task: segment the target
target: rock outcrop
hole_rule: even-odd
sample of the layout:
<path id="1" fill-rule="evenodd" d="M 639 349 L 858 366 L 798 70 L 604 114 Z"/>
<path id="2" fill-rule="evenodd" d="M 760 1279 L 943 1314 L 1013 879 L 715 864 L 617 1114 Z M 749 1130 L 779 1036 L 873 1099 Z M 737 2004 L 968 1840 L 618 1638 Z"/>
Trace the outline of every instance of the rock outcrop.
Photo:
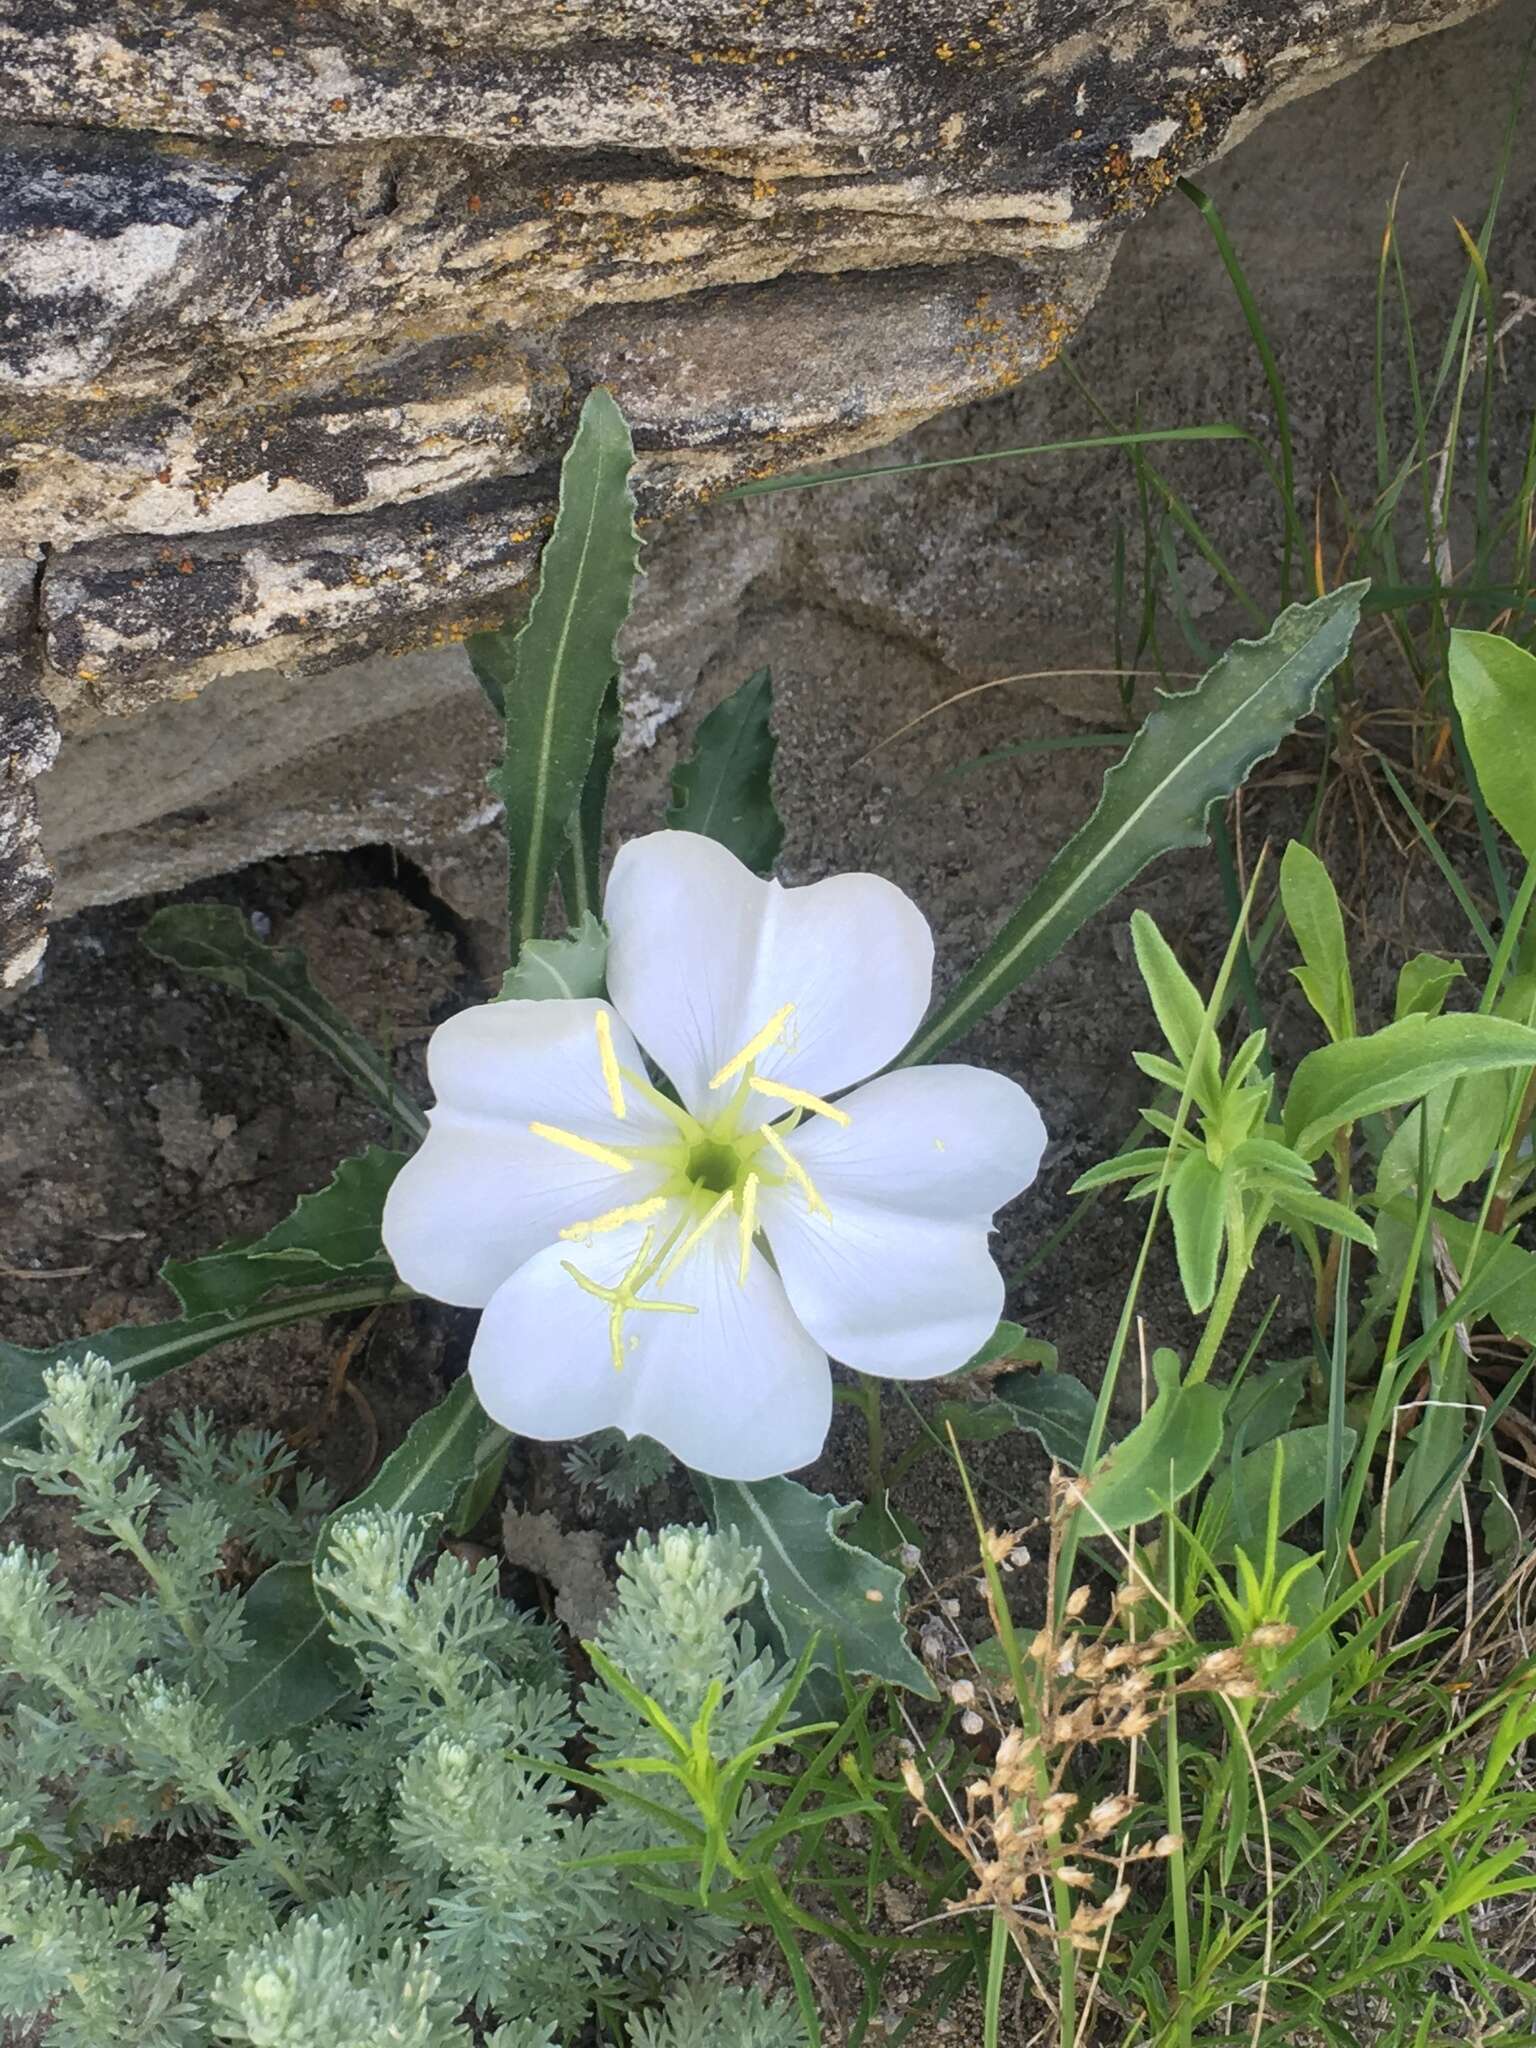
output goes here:
<path id="1" fill-rule="evenodd" d="M 555 464 L 587 387 L 610 383 L 635 425 L 642 511 L 654 516 L 749 478 L 873 445 L 956 403 L 996 392 L 1050 361 L 1095 298 L 1119 235 L 1167 189 L 1273 107 L 1396 41 L 1477 13 L 1489 0 L 969 0 L 356 0 L 0 0 L 0 536 L 15 653 L 0 777 L 0 930 L 35 930 L 39 865 L 20 790 L 50 759 L 51 729 L 24 660 L 70 727 L 195 692 L 212 677 L 258 666 L 303 669 L 441 642 L 506 612 L 532 568 L 551 514 Z"/>

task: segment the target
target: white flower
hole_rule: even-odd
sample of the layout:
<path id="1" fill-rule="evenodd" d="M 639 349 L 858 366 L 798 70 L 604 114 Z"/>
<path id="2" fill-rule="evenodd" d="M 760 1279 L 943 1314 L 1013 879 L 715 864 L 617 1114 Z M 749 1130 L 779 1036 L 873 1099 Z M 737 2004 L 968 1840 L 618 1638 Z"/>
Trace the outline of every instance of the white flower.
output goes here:
<path id="1" fill-rule="evenodd" d="M 507 1001 L 462 1011 L 434 1032 L 427 1060 L 436 1099 L 427 1140 L 392 1185 L 383 1237 L 402 1279 L 437 1300 L 484 1309 L 469 1365 L 480 1402 L 505 1427 L 527 1436 L 561 1440 L 611 1426 L 658 1439 L 695 1470 L 741 1480 L 784 1473 L 817 1457 L 831 1418 L 829 1355 L 865 1373 L 920 1379 L 959 1369 L 995 1329 L 1005 1288 L 987 1247 L 994 1212 L 1033 1180 L 1046 1138 L 1036 1107 L 1017 1083 L 980 1069 L 951 1065 L 894 1071 L 828 1100 L 888 1064 L 910 1040 L 929 1002 L 934 946 L 922 913 L 890 882 L 856 873 L 789 890 L 756 877 L 728 851 L 698 835 L 665 831 L 626 845 L 617 856 L 605 899 L 610 1000 Z M 681 1107 L 648 1079 L 641 1046 L 676 1089 Z"/>

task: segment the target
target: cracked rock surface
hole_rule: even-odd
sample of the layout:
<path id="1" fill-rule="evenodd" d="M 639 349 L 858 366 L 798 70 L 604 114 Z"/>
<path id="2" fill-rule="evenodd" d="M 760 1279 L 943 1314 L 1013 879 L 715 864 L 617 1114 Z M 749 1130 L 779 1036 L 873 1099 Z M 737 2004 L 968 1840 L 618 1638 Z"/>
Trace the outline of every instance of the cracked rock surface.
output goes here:
<path id="1" fill-rule="evenodd" d="M 39 686 L 70 730 L 188 697 L 214 678 L 278 666 L 290 675 L 453 640 L 514 604 L 550 522 L 555 465 L 587 387 L 610 383 L 636 427 L 642 511 L 654 518 L 737 482 L 882 443 L 951 407 L 1009 389 L 1053 358 L 1096 299 L 1118 240 L 1178 177 L 1216 156 L 1266 112 L 1401 41 L 1483 11 L 1480 0 L 711 0 L 306 0 L 0 0 L 0 558 L 15 565 L 0 747 L 0 923 L 14 964 L 33 954 L 44 886 L 26 787 L 56 745 Z"/>

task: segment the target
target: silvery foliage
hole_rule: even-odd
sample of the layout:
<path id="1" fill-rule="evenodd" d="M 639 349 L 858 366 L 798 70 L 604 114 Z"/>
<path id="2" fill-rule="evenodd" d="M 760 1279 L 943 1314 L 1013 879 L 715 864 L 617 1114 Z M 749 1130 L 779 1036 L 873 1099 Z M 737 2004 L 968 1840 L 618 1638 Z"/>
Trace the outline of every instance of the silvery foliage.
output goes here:
<path id="1" fill-rule="evenodd" d="M 594 1761 L 653 1752 L 655 1730 L 605 1683 L 587 1685 L 574 1712 L 555 1633 L 501 1600 L 493 1561 L 470 1567 L 448 1552 L 424 1568 L 425 1531 L 402 1515 L 366 1511 L 340 1520 L 316 1576 L 335 1645 L 356 1667 L 356 1688 L 320 1723 L 246 1748 L 233 1739 L 223 1705 L 251 1650 L 234 1579 L 311 1552 L 323 1501 L 278 1440 L 249 1432 L 221 1444 L 201 1418 L 175 1427 L 166 1445 L 172 1476 L 153 1477 L 129 1446 L 131 1385 L 97 1358 L 50 1373 L 39 1450 L 13 1455 L 38 1490 L 70 1502 L 77 1528 L 105 1540 L 104 1574 L 139 1590 L 107 1593 L 82 1612 L 51 1558 L 12 1545 L 0 1559 L 0 2019 L 46 2018 L 52 2048 L 379 2048 L 560 2048 L 578 2037 L 595 2007 L 624 2012 L 631 2048 L 798 2048 L 800 2026 L 784 2006 L 703 1979 L 729 1930 L 697 1909 L 667 1907 L 603 1864 L 604 1853 L 668 1840 L 663 1824 L 615 1803 L 578 1815 L 556 1766 L 578 1732 Z M 617 1664 L 680 1725 L 691 1723 L 714 1680 L 724 1686 L 716 1744 L 746 1742 L 786 1677 L 734 1615 L 755 1587 L 755 1557 L 732 1538 L 673 1528 L 635 1541 L 620 1560 L 620 1594 L 600 1640 Z M 153 1903 L 117 1889 L 125 1866 L 155 1887 Z M 746 1801 L 739 1834 L 746 1841 L 764 1808 Z"/>

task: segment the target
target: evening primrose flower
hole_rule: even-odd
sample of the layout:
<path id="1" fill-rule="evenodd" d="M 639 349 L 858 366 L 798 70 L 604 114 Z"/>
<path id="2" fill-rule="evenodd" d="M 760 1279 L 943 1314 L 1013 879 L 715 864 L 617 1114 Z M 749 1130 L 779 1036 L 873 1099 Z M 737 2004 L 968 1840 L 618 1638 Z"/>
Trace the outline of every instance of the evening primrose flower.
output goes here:
<path id="1" fill-rule="evenodd" d="M 959 1369 L 995 1329 L 1005 1290 L 987 1244 L 995 1211 L 1034 1179 L 1046 1135 L 1023 1088 L 991 1072 L 954 1064 L 879 1073 L 909 1041 L 929 1003 L 934 945 L 923 915 L 892 883 L 857 873 L 790 890 L 758 878 L 727 850 L 700 835 L 661 831 L 621 849 L 606 892 L 608 999 L 505 1001 L 461 1011 L 433 1033 L 427 1060 L 436 1100 L 426 1141 L 392 1184 L 383 1238 L 402 1279 L 429 1296 L 483 1311 L 468 1367 L 482 1406 L 510 1431 L 559 1440 L 611 1427 L 656 1438 L 697 1471 L 745 1481 L 793 1470 L 818 1456 L 831 1418 L 829 1356 L 863 1372 L 918 1380 Z"/>

